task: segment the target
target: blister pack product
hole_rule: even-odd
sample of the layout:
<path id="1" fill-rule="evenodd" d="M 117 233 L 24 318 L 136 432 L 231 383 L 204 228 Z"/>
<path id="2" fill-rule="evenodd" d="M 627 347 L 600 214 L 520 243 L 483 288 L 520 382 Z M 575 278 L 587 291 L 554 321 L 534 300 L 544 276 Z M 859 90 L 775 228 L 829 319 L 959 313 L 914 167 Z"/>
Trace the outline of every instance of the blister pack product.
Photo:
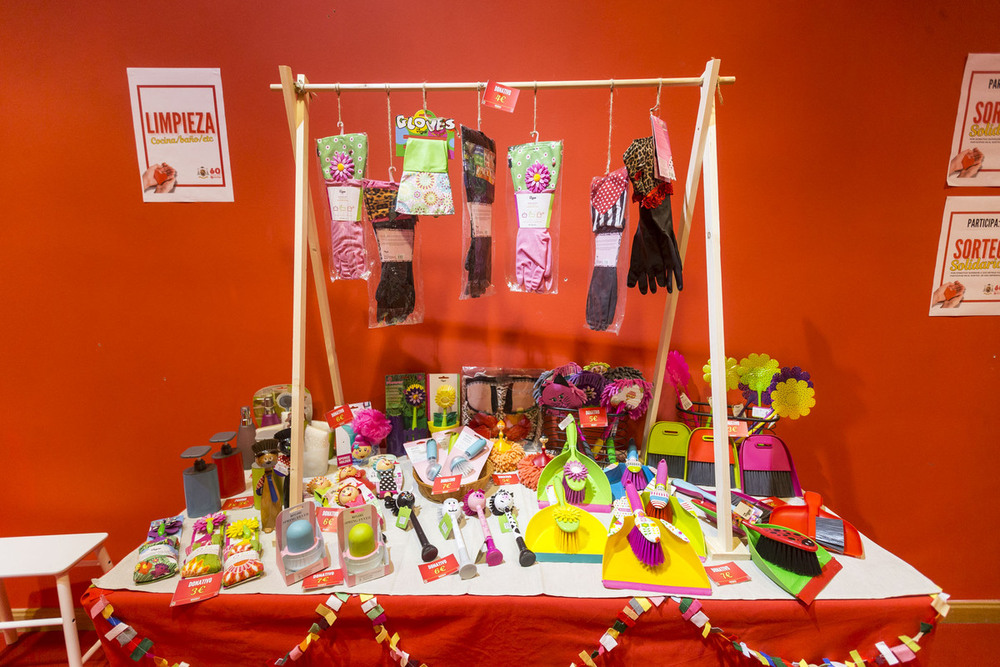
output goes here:
<path id="1" fill-rule="evenodd" d="M 628 223 L 628 198 L 629 182 L 626 169 L 622 168 L 602 177 L 592 179 L 590 195 L 591 228 L 594 235 L 593 252 L 593 269 L 586 302 L 586 324 L 591 330 L 618 333 L 623 319 L 626 293 L 624 286 L 626 275 L 621 260 L 621 240 Z"/>
<path id="2" fill-rule="evenodd" d="M 331 234 L 329 270 L 331 279 L 367 279 L 369 275 L 363 229 L 361 221 L 363 179 L 366 171 L 368 150 L 367 134 L 362 133 L 351 133 L 317 139 L 317 153 L 326 188 Z"/>
<path id="3" fill-rule="evenodd" d="M 264 570 L 264 565 L 261 558 L 262 549 L 259 538 L 260 523 L 255 517 L 231 522 L 226 528 L 226 539 L 224 553 L 223 587 L 228 588 L 261 576 Z"/>
<path id="4" fill-rule="evenodd" d="M 364 206 L 366 218 L 372 231 L 369 244 L 370 267 L 372 278 L 369 282 L 369 328 L 375 328 L 392 325 L 421 323 L 424 315 L 423 286 L 414 262 L 418 256 L 416 229 L 417 217 L 397 212 L 397 197 L 400 185 L 393 182 L 366 180 L 364 184 Z"/>
<path id="5" fill-rule="evenodd" d="M 655 148 L 652 136 L 634 140 L 622 157 L 634 190 L 632 199 L 640 203 L 638 225 L 633 239 L 627 281 L 628 287 L 638 286 L 640 293 L 656 292 L 657 286 L 666 287 L 668 292 L 672 292 L 674 281 L 680 291 L 683 287 L 681 259 L 673 228 L 671 205 L 672 183 L 655 179 Z"/>
<path id="6" fill-rule="evenodd" d="M 138 558 L 133 575 L 133 581 L 138 584 L 148 583 L 172 576 L 178 572 L 179 550 L 179 541 L 183 525 L 183 514 L 172 517 L 152 521 L 145 542 L 139 549 Z"/>
<path id="7" fill-rule="evenodd" d="M 508 210 L 514 212 L 515 218 L 510 234 L 514 252 L 513 262 L 507 261 L 507 280 L 510 291 L 556 294 L 558 290 L 558 251 L 560 199 L 563 141 L 545 141 L 512 146 L 508 150 L 508 165 L 511 176 Z"/>
<path id="8" fill-rule="evenodd" d="M 462 126 L 461 131 L 463 162 L 464 199 L 463 210 L 463 245 L 465 252 L 464 271 L 460 299 L 476 298 L 493 294 L 495 290 L 492 277 L 493 257 L 493 206 L 495 199 L 496 161 L 496 148 L 494 140 L 477 130 Z"/>
<path id="9" fill-rule="evenodd" d="M 191 542 L 187 550 L 187 557 L 181 573 L 182 578 L 196 577 L 220 572 L 223 566 L 222 559 L 222 550 L 225 537 L 225 529 L 227 518 L 224 511 L 200 517 L 194 521 Z"/>
<path id="10" fill-rule="evenodd" d="M 432 216 L 449 215 L 454 213 L 454 206 L 448 171 L 448 144 L 446 138 L 409 136 L 406 140 L 402 174 L 400 179 L 396 210 L 399 214 Z"/>

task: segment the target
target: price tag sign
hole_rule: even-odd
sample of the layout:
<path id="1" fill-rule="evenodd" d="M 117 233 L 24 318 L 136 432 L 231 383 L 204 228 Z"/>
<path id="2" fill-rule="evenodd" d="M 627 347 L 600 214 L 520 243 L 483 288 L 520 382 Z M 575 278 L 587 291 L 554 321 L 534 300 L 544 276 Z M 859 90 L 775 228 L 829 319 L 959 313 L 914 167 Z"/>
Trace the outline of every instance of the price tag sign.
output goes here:
<path id="1" fill-rule="evenodd" d="M 572 423 L 573 419 L 572 414 L 568 414 L 559 424 L 558 426 L 561 430 L 565 430 L 570 423 Z"/>
<path id="2" fill-rule="evenodd" d="M 434 481 L 432 492 L 433 495 L 437 495 L 457 491 L 461 486 L 461 475 L 453 475 L 451 476 L 438 476 Z"/>
<path id="3" fill-rule="evenodd" d="M 520 483 L 519 475 L 517 471 L 509 471 L 511 472 L 494 473 L 492 476 L 493 483 L 498 486 L 509 485 L 515 485 Z"/>
<path id="4" fill-rule="evenodd" d="M 765 419 L 771 416 L 773 412 L 772 408 L 768 407 L 755 406 L 751 409 L 751 413 L 754 418 L 761 419 Z"/>
<path id="5" fill-rule="evenodd" d="M 246 496 L 244 497 L 228 498 L 223 504 L 221 508 L 224 511 L 242 509 L 246 509 L 252 507 L 254 503 L 253 496 Z"/>
<path id="6" fill-rule="evenodd" d="M 580 427 L 606 427 L 608 423 L 607 418 L 607 413 L 605 407 L 591 407 L 587 408 L 581 408 L 579 411 Z"/>
<path id="7" fill-rule="evenodd" d="M 325 418 L 332 430 L 349 423 L 353 420 L 353 415 L 349 405 L 341 405 L 325 413 Z"/>
<path id="8" fill-rule="evenodd" d="M 396 525 L 399 529 L 405 530 L 409 522 L 409 518 L 411 513 L 411 507 L 404 507 L 400 508 L 397 516 Z"/>
<path id="9" fill-rule="evenodd" d="M 519 95 L 519 89 L 514 88 L 491 81 L 487 85 L 482 102 L 483 105 L 489 107 L 509 112 L 513 112 Z"/>
<path id="10" fill-rule="evenodd" d="M 451 535 L 452 529 L 452 519 L 450 515 L 446 513 L 444 513 L 438 525 L 440 531 L 443 537 L 446 539 Z"/>
<path id="11" fill-rule="evenodd" d="M 680 402 L 682 406 L 685 410 L 689 410 L 693 407 L 693 403 L 690 399 L 683 391 L 680 395 Z"/>
<path id="12" fill-rule="evenodd" d="M 326 570 L 306 577 L 303 581 L 303 589 L 305 590 L 336 585 L 343 583 L 344 579 L 344 570 L 339 569 Z"/>
<path id="13" fill-rule="evenodd" d="M 336 460 L 338 467 L 345 467 L 353 464 L 353 460 L 352 455 L 349 453 L 345 454 L 338 454 Z"/>
<path id="14" fill-rule="evenodd" d="M 458 563 L 454 554 L 450 554 L 444 558 L 433 561 L 429 563 L 423 563 L 419 564 L 418 568 L 425 583 L 428 583 L 452 574 L 458 571 Z"/>
<path id="15" fill-rule="evenodd" d="M 171 607 L 189 604 L 212 598 L 218 595 L 221 588 L 223 573 L 219 572 L 209 576 L 184 579 L 179 581 L 170 604 Z"/>
<path id="16" fill-rule="evenodd" d="M 317 518 L 319 522 L 321 532 L 331 532 L 335 533 L 337 530 L 337 518 L 341 511 L 339 508 L 317 508 Z"/>
<path id="17" fill-rule="evenodd" d="M 710 578 L 718 585 L 726 585 L 742 583 L 746 581 L 750 581 L 750 576 L 745 573 L 734 561 L 717 566 L 709 566 L 705 568 Z"/>
<path id="18" fill-rule="evenodd" d="M 727 424 L 728 436 L 732 438 L 745 438 L 748 434 L 748 427 L 746 422 L 737 420 L 727 420 Z"/>
<path id="19" fill-rule="evenodd" d="M 734 404 L 730 406 L 732 417 L 737 418 L 741 416 L 745 408 L 745 404 L 740 403 L 738 404 Z"/>

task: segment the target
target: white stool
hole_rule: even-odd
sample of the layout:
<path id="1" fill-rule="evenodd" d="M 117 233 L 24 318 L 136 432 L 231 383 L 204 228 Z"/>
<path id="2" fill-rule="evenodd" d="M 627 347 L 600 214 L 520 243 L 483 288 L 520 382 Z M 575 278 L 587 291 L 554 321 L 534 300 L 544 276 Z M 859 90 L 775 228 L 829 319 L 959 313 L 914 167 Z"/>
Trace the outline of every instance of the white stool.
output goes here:
<path id="1" fill-rule="evenodd" d="M 74 602 L 70 587 L 69 570 L 79 564 L 95 564 L 94 560 L 81 563 L 85 556 L 96 551 L 98 563 L 105 573 L 111 569 L 112 563 L 103 544 L 108 537 L 107 533 L 74 534 L 0 538 L 0 627 L 7 645 L 13 644 L 18 639 L 15 628 L 54 625 L 62 625 L 64 633 L 69 665 L 79 667 L 94 654 L 100 645 L 99 641 L 82 657 L 77 633 Z M 55 576 L 61 617 L 14 621 L 3 580 L 9 578 L 35 576 Z"/>

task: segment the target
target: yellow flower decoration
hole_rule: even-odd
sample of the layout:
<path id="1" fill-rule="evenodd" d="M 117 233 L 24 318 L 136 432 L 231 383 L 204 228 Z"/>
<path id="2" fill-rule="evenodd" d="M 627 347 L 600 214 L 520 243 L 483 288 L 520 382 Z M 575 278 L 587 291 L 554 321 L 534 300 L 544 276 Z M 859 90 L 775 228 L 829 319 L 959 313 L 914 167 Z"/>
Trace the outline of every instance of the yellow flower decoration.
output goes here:
<path id="1" fill-rule="evenodd" d="M 748 357 L 741 359 L 738 370 L 742 383 L 758 394 L 758 404 L 760 403 L 761 393 L 768 389 L 774 375 L 779 372 L 779 363 L 776 359 L 772 359 L 766 354 L 751 353 Z"/>
<path id="2" fill-rule="evenodd" d="M 735 357 L 726 358 L 725 366 L 726 370 L 726 391 L 737 389 L 740 381 L 740 374 Z M 711 359 L 703 366 L 704 380 L 711 388 Z"/>
<path id="3" fill-rule="evenodd" d="M 784 418 L 797 419 L 802 416 L 808 415 L 811 409 L 816 405 L 814 388 L 808 386 L 808 381 L 790 379 L 777 384 L 771 393 L 772 407 L 779 416 Z"/>
<path id="4" fill-rule="evenodd" d="M 456 393 L 454 388 L 450 385 L 442 385 L 436 390 L 435 397 L 435 403 L 442 408 L 446 410 L 454 404 L 456 400 Z"/>
<path id="5" fill-rule="evenodd" d="M 249 518 L 236 521 L 228 524 L 226 531 L 226 535 L 230 538 L 235 539 L 247 537 L 254 531 L 259 530 L 259 520 L 256 518 Z"/>

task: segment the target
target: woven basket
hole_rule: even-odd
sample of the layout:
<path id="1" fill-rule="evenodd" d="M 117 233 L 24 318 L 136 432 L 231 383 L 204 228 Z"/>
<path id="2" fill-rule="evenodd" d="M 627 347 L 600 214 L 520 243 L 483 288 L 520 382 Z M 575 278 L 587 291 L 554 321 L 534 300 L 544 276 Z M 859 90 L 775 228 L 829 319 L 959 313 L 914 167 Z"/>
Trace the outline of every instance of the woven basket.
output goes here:
<path id="1" fill-rule="evenodd" d="M 595 458 L 591 451 L 580 443 L 581 451 L 587 449 L 586 453 L 594 458 L 599 463 L 609 462 L 610 449 L 621 452 L 620 461 L 624 461 L 629 438 L 635 437 L 641 451 L 641 424 L 626 418 L 619 420 L 613 443 L 608 441 Z M 576 414 L 576 411 L 568 411 L 547 406 L 543 408 L 542 421 L 542 434 L 548 437 L 547 448 L 550 454 L 557 455 L 562 448 L 566 441 L 566 433 L 558 426 L 568 413 Z M 605 427 L 590 427 L 580 429 L 588 446 L 593 446 L 605 433 Z"/>
<path id="2" fill-rule="evenodd" d="M 492 462 L 487 460 L 478 479 L 462 486 L 457 490 L 453 492 L 436 495 L 432 493 L 433 485 L 427 484 L 416 475 L 413 475 L 421 494 L 427 499 L 433 502 L 440 503 L 449 498 L 454 498 L 458 500 L 463 500 L 465 496 L 469 491 L 478 490 L 484 490 L 491 482 L 494 469 Z"/>

